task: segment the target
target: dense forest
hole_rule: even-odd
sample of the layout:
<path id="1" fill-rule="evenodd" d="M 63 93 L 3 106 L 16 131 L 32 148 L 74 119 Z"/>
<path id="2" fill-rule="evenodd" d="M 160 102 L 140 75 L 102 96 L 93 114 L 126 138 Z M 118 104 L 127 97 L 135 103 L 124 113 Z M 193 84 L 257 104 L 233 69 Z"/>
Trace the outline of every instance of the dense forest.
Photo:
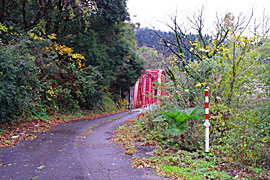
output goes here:
<path id="1" fill-rule="evenodd" d="M 47 113 L 53 111 L 75 111 L 79 109 L 92 109 L 98 106 L 102 106 L 102 101 L 104 97 L 108 97 L 116 101 L 120 98 L 120 94 L 124 97 L 124 92 L 132 86 L 143 70 L 142 60 L 135 54 L 136 47 L 134 30 L 135 26 L 129 23 L 129 12 L 128 14 L 125 0 L 108 1 L 104 0 L 78 0 L 74 1 L 64 0 L 32 0 L 28 1 L 10 0 L 2 0 L 0 4 L 0 98 L 0 117 L 2 122 L 6 122 L 20 116 L 25 118 L 42 113 Z"/>

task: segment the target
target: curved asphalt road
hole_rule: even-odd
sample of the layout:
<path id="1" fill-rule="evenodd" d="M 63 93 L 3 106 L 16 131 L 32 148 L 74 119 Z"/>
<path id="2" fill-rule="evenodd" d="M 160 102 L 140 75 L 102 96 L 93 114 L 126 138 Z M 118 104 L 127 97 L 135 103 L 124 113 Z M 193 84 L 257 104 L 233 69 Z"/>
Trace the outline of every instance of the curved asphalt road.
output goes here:
<path id="1" fill-rule="evenodd" d="M 14 147 L 4 148 L 0 149 L 0 160 L 4 165 L 0 167 L 0 180 L 27 180 L 31 179 L 44 180 L 148 180 L 158 180 L 163 178 L 149 175 L 145 175 L 145 170 L 133 169 L 129 160 L 131 156 L 124 155 L 123 150 L 118 148 L 119 144 L 106 140 L 109 139 L 116 128 L 127 120 L 138 116 L 138 112 L 131 113 L 125 112 L 103 118 L 88 120 L 76 121 L 54 127 L 50 132 L 43 134 L 39 134 L 35 140 L 23 142 Z"/>

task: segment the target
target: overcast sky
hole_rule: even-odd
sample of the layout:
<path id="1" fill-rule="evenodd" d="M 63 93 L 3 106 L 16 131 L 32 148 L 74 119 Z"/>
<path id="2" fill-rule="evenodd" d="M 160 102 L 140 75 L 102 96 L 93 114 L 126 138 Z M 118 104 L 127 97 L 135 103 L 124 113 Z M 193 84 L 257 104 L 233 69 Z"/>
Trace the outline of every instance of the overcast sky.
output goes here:
<path id="1" fill-rule="evenodd" d="M 206 22 L 205 22 L 207 30 L 211 29 L 212 24 L 215 20 L 216 13 L 223 16 L 227 12 L 231 12 L 238 16 L 239 13 L 243 13 L 248 16 L 249 16 L 254 8 L 255 15 L 256 19 L 262 18 L 264 9 L 266 14 L 270 16 L 270 0 L 127 0 L 128 11 L 129 11 L 131 17 L 131 21 L 134 23 L 140 22 L 141 27 L 150 27 L 154 25 L 155 29 L 168 30 L 164 24 L 158 21 L 168 22 L 169 17 L 177 10 L 178 17 L 185 19 L 187 15 L 191 15 L 203 6 L 204 8 L 204 15 Z"/>

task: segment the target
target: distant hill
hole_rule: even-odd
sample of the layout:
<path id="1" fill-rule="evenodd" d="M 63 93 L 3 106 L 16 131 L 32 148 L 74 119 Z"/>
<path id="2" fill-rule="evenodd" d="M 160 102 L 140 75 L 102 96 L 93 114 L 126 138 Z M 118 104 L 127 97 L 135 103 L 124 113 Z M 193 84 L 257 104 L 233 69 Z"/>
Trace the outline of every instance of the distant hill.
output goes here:
<path id="1" fill-rule="evenodd" d="M 137 41 L 137 45 L 140 47 L 144 46 L 155 49 L 160 53 L 164 54 L 165 56 L 169 56 L 171 53 L 168 48 L 165 47 L 162 40 L 161 40 L 160 36 L 173 44 L 174 42 L 176 45 L 176 40 L 175 33 L 173 32 L 166 32 L 158 30 L 155 30 L 147 28 L 140 28 L 136 30 L 136 35 L 135 40 Z M 196 38 L 196 36 L 197 35 L 189 33 L 191 34 L 188 34 L 189 39 L 194 42 Z M 194 61 L 195 57 L 190 57 L 189 54 L 188 53 L 184 53 L 186 54 L 186 59 L 190 59 L 190 58 Z M 205 35 L 206 39 L 209 39 L 210 37 L 209 35 Z M 171 46 L 174 49 L 177 47 Z M 156 34 L 159 34 L 159 37 L 158 35 Z M 187 45 L 188 47 L 190 46 L 188 45 Z"/>
<path id="2" fill-rule="evenodd" d="M 136 35 L 135 40 L 137 41 L 137 45 L 140 47 L 144 46 L 155 49 L 160 53 L 166 53 L 167 51 L 167 50 L 164 46 L 162 41 L 161 40 L 158 36 L 157 33 L 163 37 L 166 37 L 171 40 L 175 41 L 175 36 L 173 32 L 166 32 L 158 30 L 158 31 L 152 29 L 146 28 L 141 28 L 137 30 L 136 31 Z"/>

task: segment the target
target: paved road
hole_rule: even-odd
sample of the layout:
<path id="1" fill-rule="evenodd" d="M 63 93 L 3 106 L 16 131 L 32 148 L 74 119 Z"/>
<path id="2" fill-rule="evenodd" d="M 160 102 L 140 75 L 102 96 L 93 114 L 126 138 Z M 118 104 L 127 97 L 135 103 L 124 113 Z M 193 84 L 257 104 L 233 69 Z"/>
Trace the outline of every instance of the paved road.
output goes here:
<path id="1" fill-rule="evenodd" d="M 148 180 L 158 180 L 163 178 L 144 174 L 146 170 L 133 169 L 129 160 L 131 157 L 123 154 L 124 150 L 117 148 L 118 144 L 108 141 L 116 127 L 124 123 L 126 120 L 137 116 L 138 112 L 131 113 L 126 112 L 99 119 L 76 121 L 54 127 L 50 132 L 43 134 L 39 134 L 35 140 L 23 142 L 14 147 L 4 148 L 0 149 L 0 160 L 4 165 L 0 167 L 0 180 L 27 180 L 31 179 L 44 180 Z"/>

